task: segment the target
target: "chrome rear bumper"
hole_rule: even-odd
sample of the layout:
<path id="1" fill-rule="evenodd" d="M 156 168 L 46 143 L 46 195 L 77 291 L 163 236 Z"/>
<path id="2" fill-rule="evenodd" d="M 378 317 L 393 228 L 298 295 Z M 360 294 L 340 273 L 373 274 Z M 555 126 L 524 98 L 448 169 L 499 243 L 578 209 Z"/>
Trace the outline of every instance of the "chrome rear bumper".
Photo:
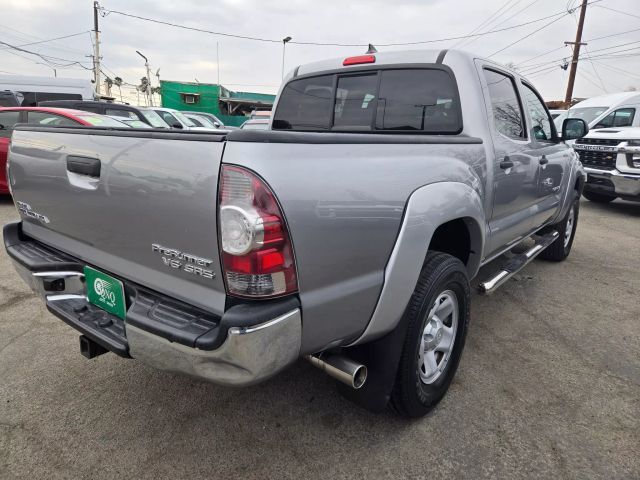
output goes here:
<path id="1" fill-rule="evenodd" d="M 302 332 L 301 313 L 297 299 L 284 299 L 266 304 L 238 305 L 227 310 L 222 317 L 207 316 L 206 312 L 195 311 L 193 307 L 157 293 L 125 282 L 133 294 L 129 296 L 127 314 L 123 320 L 102 310 L 87 301 L 82 265 L 66 254 L 58 254 L 48 247 L 20 234 L 5 227 L 5 246 L 16 270 L 33 291 L 44 300 L 48 310 L 87 337 L 105 348 L 123 357 L 132 357 L 159 369 L 188 374 L 222 385 L 239 386 L 256 384 L 276 374 L 294 362 L 300 355 Z M 178 330 L 176 324 L 189 324 L 190 318 L 201 327 L 206 324 L 206 331 L 184 341 L 186 329 Z M 161 316 L 161 308 L 167 308 L 170 313 L 168 320 Z"/>

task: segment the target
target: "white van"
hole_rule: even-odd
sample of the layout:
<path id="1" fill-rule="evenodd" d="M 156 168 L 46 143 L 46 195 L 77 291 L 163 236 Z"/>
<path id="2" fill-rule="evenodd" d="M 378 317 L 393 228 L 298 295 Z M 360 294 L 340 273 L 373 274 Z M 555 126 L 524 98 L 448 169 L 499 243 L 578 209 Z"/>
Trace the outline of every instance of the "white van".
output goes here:
<path id="1" fill-rule="evenodd" d="M 567 118 L 579 118 L 584 120 L 588 125 L 590 129 L 599 128 L 640 126 L 640 92 L 622 92 L 618 93 L 610 94 L 590 98 L 580 102 L 572 107 L 567 113 Z"/>
<path id="2" fill-rule="evenodd" d="M 94 88 L 92 84 L 89 80 L 62 78 L 36 77 L 32 76 L 12 75 L 0 75 L 0 91 L 5 91 L 18 92 L 22 94 L 23 98 L 21 105 L 25 107 L 32 106 L 37 106 L 38 102 L 50 100 L 94 100 Z"/>

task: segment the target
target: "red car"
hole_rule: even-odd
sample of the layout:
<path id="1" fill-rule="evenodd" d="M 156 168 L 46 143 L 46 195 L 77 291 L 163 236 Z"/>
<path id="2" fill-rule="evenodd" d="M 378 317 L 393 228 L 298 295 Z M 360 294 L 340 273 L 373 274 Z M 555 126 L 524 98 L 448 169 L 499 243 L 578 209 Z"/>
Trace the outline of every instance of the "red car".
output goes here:
<path id="1" fill-rule="evenodd" d="M 76 126 L 80 125 L 89 126 L 122 127 L 127 128 L 128 126 L 118 121 L 108 117 L 85 111 L 57 108 L 23 107 L 0 108 L 0 195 L 9 193 L 6 175 L 7 154 L 13 129 L 16 123 L 25 123 L 35 125 L 66 126 Z"/>

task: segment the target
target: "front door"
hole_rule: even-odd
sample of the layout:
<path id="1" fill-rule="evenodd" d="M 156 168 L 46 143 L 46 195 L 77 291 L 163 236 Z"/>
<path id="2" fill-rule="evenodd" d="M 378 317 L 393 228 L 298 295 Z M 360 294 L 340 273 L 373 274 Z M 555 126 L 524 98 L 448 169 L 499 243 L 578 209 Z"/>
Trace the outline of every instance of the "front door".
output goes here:
<path id="1" fill-rule="evenodd" d="M 529 135 L 533 142 L 535 149 L 536 162 L 538 165 L 535 206 L 530 217 L 530 227 L 534 229 L 542 225 L 556 213 L 561 203 L 563 179 L 566 173 L 565 169 L 569 162 L 571 148 L 559 141 L 552 127 L 552 120 L 539 95 L 531 86 L 523 82 L 521 86 L 525 109 L 528 115 Z"/>

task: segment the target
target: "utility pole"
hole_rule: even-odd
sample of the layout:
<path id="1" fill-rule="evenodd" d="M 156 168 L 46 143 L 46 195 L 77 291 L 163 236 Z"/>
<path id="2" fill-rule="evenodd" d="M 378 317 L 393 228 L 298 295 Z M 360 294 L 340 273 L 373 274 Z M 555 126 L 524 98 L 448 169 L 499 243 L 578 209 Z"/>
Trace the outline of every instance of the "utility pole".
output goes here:
<path id="1" fill-rule="evenodd" d="M 100 64 L 99 41 L 99 27 L 98 23 L 99 11 L 99 5 L 98 1 L 94 1 L 94 33 L 95 37 L 94 42 L 94 73 L 96 94 L 99 99 L 101 92 L 101 69 Z"/>
<path id="2" fill-rule="evenodd" d="M 152 91 L 151 93 L 152 87 L 151 82 L 150 69 L 147 57 L 145 56 L 140 52 L 136 50 L 136 53 L 142 57 L 145 61 L 146 72 L 147 82 L 146 95 L 147 93 L 147 101 L 148 105 L 146 106 L 153 106 Z"/>
<path id="3" fill-rule="evenodd" d="M 571 63 L 567 88 L 565 99 L 565 108 L 569 108 L 570 106 L 573 95 L 573 91 L 580 51 L 580 45 L 587 45 L 581 41 L 586 11 L 588 0 L 582 0 L 582 2 L 576 36 L 575 42 L 565 42 L 565 45 L 573 44 L 573 55 Z"/>
<path id="4" fill-rule="evenodd" d="M 282 73 L 281 77 L 282 79 L 284 78 L 285 60 L 285 56 L 286 44 L 293 39 L 289 35 L 282 40 L 283 42 L 282 64 Z"/>

